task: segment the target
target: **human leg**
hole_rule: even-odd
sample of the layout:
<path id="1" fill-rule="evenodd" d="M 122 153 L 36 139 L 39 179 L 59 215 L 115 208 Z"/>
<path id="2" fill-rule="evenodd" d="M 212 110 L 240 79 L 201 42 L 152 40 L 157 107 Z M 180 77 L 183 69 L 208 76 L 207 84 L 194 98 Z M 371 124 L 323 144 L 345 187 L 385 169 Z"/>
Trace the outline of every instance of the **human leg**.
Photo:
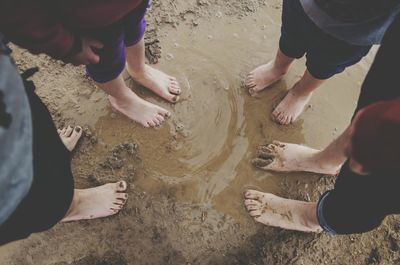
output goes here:
<path id="1" fill-rule="evenodd" d="M 264 193 L 253 190 L 248 190 L 245 194 L 245 205 L 250 214 L 256 221 L 265 225 L 291 230 L 307 232 L 314 232 L 318 233 L 323 231 L 318 222 L 316 207 L 317 204 L 313 202 L 307 202 L 285 199 L 269 193 Z"/>
<path id="2" fill-rule="evenodd" d="M 295 59 L 287 56 L 279 49 L 274 60 L 266 64 L 260 66 L 250 72 L 246 78 L 245 83 L 246 86 L 249 90 L 250 95 L 254 96 L 254 95 L 278 81 L 286 74 L 291 64 Z"/>
<path id="3" fill-rule="evenodd" d="M 144 17 L 150 1 L 143 1 L 143 3 L 135 10 L 124 18 L 122 22 L 124 33 L 124 41 L 126 49 L 127 61 L 127 68 L 128 72 L 135 81 L 171 103 L 175 103 L 179 100 L 179 96 L 181 93 L 181 89 L 176 79 L 150 66 L 145 64 L 145 50 L 144 35 L 146 27 L 146 21 Z"/>
<path id="4" fill-rule="evenodd" d="M 119 77 L 113 80 L 106 83 L 101 83 L 97 84 L 109 95 L 109 100 L 112 106 L 117 110 L 128 117 L 135 121 L 139 123 L 146 128 L 158 126 L 163 123 L 165 119 L 171 115 L 170 112 L 161 107 L 158 106 L 142 99 L 138 96 L 131 90 L 127 87 L 121 75 Z"/>
<path id="5" fill-rule="evenodd" d="M 318 79 L 314 77 L 306 70 L 304 74 L 300 80 L 292 87 L 284 98 L 272 112 L 272 116 L 275 121 L 282 125 L 286 125 L 294 122 L 301 114 L 311 99 L 313 92 L 319 87 L 323 84 L 324 80 Z"/>
<path id="6" fill-rule="evenodd" d="M 281 34 L 279 42 L 279 48 L 273 61 L 258 67 L 248 74 L 245 81 L 245 86 L 249 91 L 250 95 L 254 96 L 259 92 L 281 79 L 286 73 L 294 60 L 303 57 L 306 51 L 307 43 L 307 36 L 303 34 L 307 32 L 303 30 L 303 25 L 306 18 L 304 12 L 301 12 L 301 7 L 298 2 L 285 0 L 283 1 L 282 18 Z"/>
<path id="7" fill-rule="evenodd" d="M 176 103 L 179 99 L 179 95 L 181 94 L 181 89 L 177 80 L 173 77 L 168 75 L 163 72 L 156 69 L 144 63 L 145 59 L 144 51 L 145 47 L 144 42 L 144 38 L 138 43 L 132 46 L 126 48 L 128 69 L 127 69 L 129 73 L 136 82 L 147 88 L 152 91 L 156 94 L 163 98 L 172 103 Z"/>
<path id="8" fill-rule="evenodd" d="M 95 65 L 91 65 L 87 66 L 87 71 L 89 75 L 97 84 L 101 88 L 109 95 L 109 101 L 114 108 L 129 118 L 139 123 L 145 127 L 153 127 L 159 125 L 170 115 L 168 111 L 156 105 L 146 101 L 137 96 L 131 89 L 126 86 L 121 74 L 125 67 L 126 59 L 123 27 L 121 22 L 105 28 L 89 32 L 90 36 L 98 40 L 104 44 L 104 47 L 98 51 L 100 58 L 100 62 Z"/>

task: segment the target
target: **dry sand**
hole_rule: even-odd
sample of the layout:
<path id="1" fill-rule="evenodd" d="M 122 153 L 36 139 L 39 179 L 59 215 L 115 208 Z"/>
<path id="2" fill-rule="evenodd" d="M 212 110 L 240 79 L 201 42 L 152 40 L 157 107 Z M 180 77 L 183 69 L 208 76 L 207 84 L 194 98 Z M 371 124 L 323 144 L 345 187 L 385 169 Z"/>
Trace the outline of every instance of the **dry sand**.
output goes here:
<path id="1" fill-rule="evenodd" d="M 97 220 L 58 225 L 50 231 L 32 236 L 25 240 L 0 248 L 0 264 L 73 265 L 100 264 L 105 265 L 144 264 L 230 264 L 306 264 L 400 264 L 399 218 L 389 217 L 377 231 L 358 236 L 340 236 L 316 235 L 292 232 L 263 226 L 252 221 L 244 209 L 242 199 L 243 191 L 249 187 L 271 192 L 294 199 L 317 200 L 324 191 L 332 187 L 334 178 L 303 173 L 291 174 L 274 174 L 255 170 L 250 163 L 257 146 L 276 140 L 305 144 L 321 149 L 340 134 L 347 125 L 354 110 L 361 83 L 373 58 L 372 54 L 358 65 L 327 82 L 315 95 L 309 107 L 299 121 L 287 127 L 278 126 L 269 119 L 270 111 L 304 71 L 304 60 L 298 61 L 283 80 L 253 99 L 241 85 L 245 74 L 255 67 L 272 59 L 278 45 L 281 5 L 281 1 L 243 0 L 185 0 L 165 1 L 157 0 L 148 16 L 149 27 L 146 37 L 146 54 L 149 62 L 179 79 L 184 91 L 181 101 L 175 106 L 166 103 L 126 79 L 140 95 L 174 112 L 174 116 L 159 130 L 145 129 L 112 111 L 103 92 L 96 88 L 84 74 L 84 69 L 61 64 L 44 56 L 33 56 L 23 50 L 15 49 L 14 56 L 21 69 L 38 66 L 42 69 L 34 78 L 40 95 L 49 107 L 58 126 L 79 124 L 85 126 L 85 136 L 74 153 L 73 168 L 77 188 L 84 188 L 124 178 L 130 184 L 128 205 L 118 216 Z"/>

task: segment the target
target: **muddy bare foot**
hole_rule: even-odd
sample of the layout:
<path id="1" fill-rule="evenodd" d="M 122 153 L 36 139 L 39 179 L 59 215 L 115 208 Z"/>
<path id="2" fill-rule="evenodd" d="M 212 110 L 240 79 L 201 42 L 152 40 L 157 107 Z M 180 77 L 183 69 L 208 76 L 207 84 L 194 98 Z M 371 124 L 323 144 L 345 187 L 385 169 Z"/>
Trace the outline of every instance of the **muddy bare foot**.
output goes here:
<path id="1" fill-rule="evenodd" d="M 282 198 L 269 193 L 264 193 L 253 190 L 248 190 L 245 194 L 245 206 L 249 213 L 254 219 L 256 221 L 265 225 L 291 230 L 307 232 L 314 232 L 318 233 L 323 231 L 318 222 L 316 215 L 316 203 L 291 200 Z"/>
<path id="2" fill-rule="evenodd" d="M 274 141 L 273 143 L 266 146 L 259 146 L 257 153 L 257 158 L 252 161 L 253 165 L 260 169 L 281 172 L 310 172 L 329 175 L 337 175 L 341 167 L 342 166 L 331 165 L 325 162 L 321 161 L 319 154 L 320 154 L 320 150 L 313 149 L 305 146 Z"/>
<path id="3" fill-rule="evenodd" d="M 274 66 L 274 60 L 264 65 L 258 67 L 248 74 L 245 81 L 245 85 L 249 90 L 250 95 L 255 96 L 259 92 L 276 82 L 280 80 L 286 73 L 286 71 L 281 70 L 275 67 Z"/>
<path id="4" fill-rule="evenodd" d="M 83 190 L 75 189 L 73 201 L 71 207 L 66 216 L 61 222 L 69 222 L 73 221 L 94 219 L 114 215 L 118 213 L 122 209 L 126 202 L 128 196 L 125 192 L 127 188 L 127 183 L 123 181 L 116 183 L 108 184 L 94 188 L 86 189 Z"/>
<path id="5" fill-rule="evenodd" d="M 160 126 L 171 114 L 166 110 L 156 105 L 146 101 L 137 96 L 134 92 L 129 92 L 128 96 L 120 99 L 117 99 L 109 95 L 109 100 L 112 106 L 117 110 L 131 119 L 139 123 L 146 128 Z"/>
<path id="6" fill-rule="evenodd" d="M 66 148 L 71 152 L 75 148 L 77 143 L 81 137 L 82 135 L 82 129 L 80 126 L 76 126 L 74 129 L 72 126 L 68 126 L 68 127 L 62 129 L 58 129 L 58 132 L 61 139 Z"/>
<path id="7" fill-rule="evenodd" d="M 297 120 L 297 119 L 304 110 L 306 105 L 308 104 L 312 96 L 312 93 L 307 95 L 303 95 L 299 94 L 293 89 L 291 89 L 284 98 L 275 109 L 272 113 L 273 119 L 278 123 L 282 125 L 287 125 Z"/>
<path id="8" fill-rule="evenodd" d="M 149 89 L 161 97 L 172 103 L 176 103 L 179 99 L 179 95 L 181 94 L 181 89 L 178 82 L 175 78 L 147 65 L 145 65 L 144 71 L 139 73 L 134 73 L 127 67 L 128 72 L 136 82 Z"/>

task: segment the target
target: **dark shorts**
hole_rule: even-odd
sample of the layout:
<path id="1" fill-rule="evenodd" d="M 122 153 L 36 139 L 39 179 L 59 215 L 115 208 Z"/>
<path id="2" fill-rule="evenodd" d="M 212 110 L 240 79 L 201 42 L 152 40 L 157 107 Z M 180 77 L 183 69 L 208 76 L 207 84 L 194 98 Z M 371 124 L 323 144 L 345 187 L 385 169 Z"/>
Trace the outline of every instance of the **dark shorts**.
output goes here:
<path id="1" fill-rule="evenodd" d="M 317 214 L 320 224 L 326 232 L 333 234 L 346 234 L 361 233 L 369 231 L 379 226 L 386 216 L 392 214 L 400 214 L 400 194 L 398 189 L 400 186 L 400 172 L 380 172 L 377 174 L 366 176 L 361 176 L 352 172 L 346 162 L 338 177 L 334 189 L 324 194 L 320 199 L 317 209 Z M 400 15 L 394 22 L 386 34 L 381 47 L 378 52 L 371 68 L 363 84 L 357 108 L 357 111 L 373 103 L 385 100 L 391 100 L 400 97 L 400 87 L 399 70 L 396 66 L 400 59 L 400 34 Z"/>
<path id="2" fill-rule="evenodd" d="M 104 47 L 97 52 L 100 57 L 100 63 L 93 65 L 87 65 L 87 74 L 95 81 L 99 83 L 104 83 L 113 80 L 119 76 L 125 68 L 126 60 L 125 48 L 136 44 L 143 39 L 146 28 L 145 14 L 150 4 L 150 0 L 144 0 L 136 9 L 112 25 L 83 33 L 103 43 Z"/>
<path id="3" fill-rule="evenodd" d="M 300 58 L 306 55 L 306 66 L 311 75 L 318 79 L 327 79 L 336 74 L 343 72 L 346 68 L 359 62 L 369 51 L 372 46 L 359 46 L 350 44 L 336 38 L 324 32 L 314 24 L 304 11 L 302 6 L 299 0 L 284 0 L 283 5 L 281 35 L 279 46 L 281 51 L 287 56 L 293 58 Z"/>
<path id="4" fill-rule="evenodd" d="M 27 92 L 32 114 L 33 128 L 33 164 L 34 170 L 33 183 L 29 192 L 11 216 L 0 227 L 0 245 L 10 242 L 28 237 L 30 234 L 44 231 L 49 229 L 59 222 L 66 214 L 71 204 L 74 190 L 74 184 L 70 166 L 70 153 L 64 146 L 59 137 L 55 126 L 49 112 L 45 106 L 34 92 L 32 88 L 28 88 Z"/>

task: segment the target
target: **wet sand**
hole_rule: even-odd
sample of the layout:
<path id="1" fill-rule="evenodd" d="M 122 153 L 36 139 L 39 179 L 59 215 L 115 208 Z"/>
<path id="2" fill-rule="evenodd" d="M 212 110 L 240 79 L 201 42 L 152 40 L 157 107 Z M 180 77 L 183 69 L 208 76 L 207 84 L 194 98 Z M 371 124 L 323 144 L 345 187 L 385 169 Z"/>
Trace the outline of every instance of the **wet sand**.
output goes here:
<path id="1" fill-rule="evenodd" d="M 179 264 L 319 264 L 319 259 L 331 263 L 336 254 L 342 256 L 343 265 L 349 260 L 357 264 L 366 264 L 364 256 L 369 257 L 371 246 L 364 250 L 364 243 L 348 248 L 365 253 L 356 257 L 339 245 L 354 241 L 350 237 L 337 239 L 331 242 L 328 236 L 313 236 L 267 228 L 254 223 L 248 216 L 243 206 L 243 191 L 249 187 L 298 199 L 316 200 L 321 193 L 332 185 L 333 179 L 306 173 L 278 174 L 256 170 L 250 163 L 257 146 L 277 140 L 303 144 L 321 149 L 340 134 L 348 124 L 355 107 L 360 86 L 373 57 L 373 52 L 362 62 L 324 84 L 315 94 L 309 106 L 298 122 L 289 126 L 279 126 L 270 119 L 271 110 L 305 71 L 304 60 L 297 61 L 284 79 L 261 93 L 256 98 L 250 97 L 242 83 L 246 74 L 255 67 L 272 59 L 276 52 L 280 30 L 280 5 L 277 0 L 264 5 L 262 1 L 234 1 L 226 6 L 222 0 L 215 3 L 215 8 L 206 1 L 178 1 L 161 3 L 156 1 L 149 19 L 149 31 L 156 41 L 154 49 L 162 48 L 161 57 L 155 67 L 177 77 L 183 89 L 180 102 L 174 105 L 165 102 L 135 84 L 125 75 L 126 80 L 139 95 L 170 110 L 174 116 L 160 129 L 145 129 L 112 110 L 105 97 L 84 75 L 82 69 L 61 65 L 44 57 L 32 56 L 21 50 L 16 50 L 15 57 L 22 68 L 39 64 L 43 70 L 35 78 L 40 94 L 49 106 L 58 124 L 84 124 L 86 135 L 74 156 L 73 169 L 78 187 L 87 187 L 123 178 L 130 183 L 130 199 L 126 208 L 119 216 L 96 221 L 59 225 L 49 231 L 0 250 L 0 264 L 101 264 Z M 308 251 L 305 243 L 320 242 L 321 248 Z M 319 258 L 319 252 L 328 246 L 334 254 Z M 360 236 L 362 242 L 367 242 L 370 235 Z M 389 262 L 393 256 L 384 256 Z M 380 237 L 388 236 L 377 232 Z"/>

